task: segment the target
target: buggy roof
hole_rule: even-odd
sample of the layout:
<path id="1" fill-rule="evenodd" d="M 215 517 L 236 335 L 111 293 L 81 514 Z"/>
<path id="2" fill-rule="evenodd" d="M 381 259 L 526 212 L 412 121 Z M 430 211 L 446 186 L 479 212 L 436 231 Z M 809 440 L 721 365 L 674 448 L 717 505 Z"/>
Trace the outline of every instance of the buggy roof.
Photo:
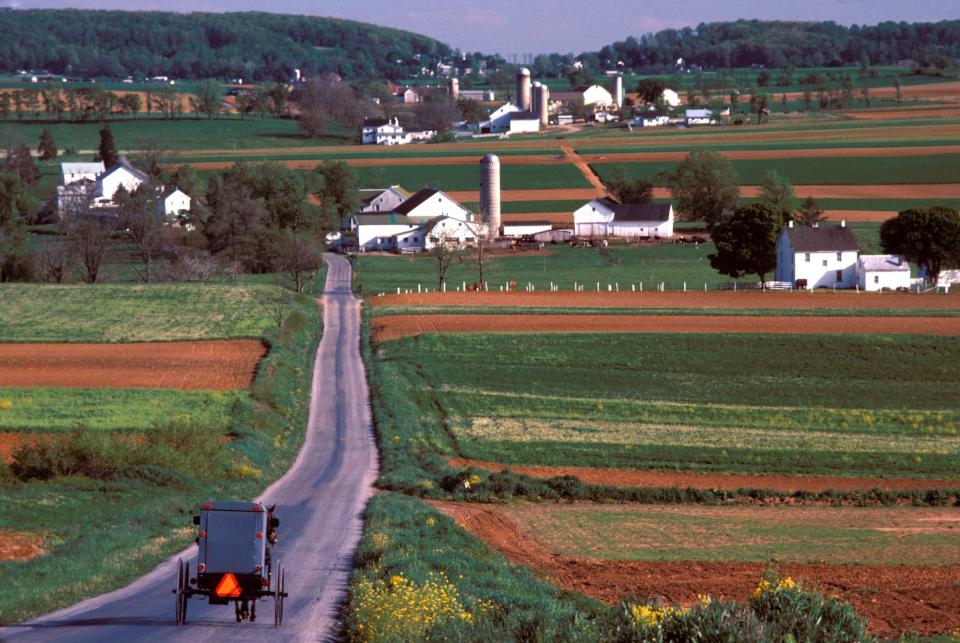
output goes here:
<path id="1" fill-rule="evenodd" d="M 203 510 L 214 511 L 266 511 L 262 503 L 252 502 L 225 502 L 219 501 L 217 502 L 208 502 L 203 505 Z"/>

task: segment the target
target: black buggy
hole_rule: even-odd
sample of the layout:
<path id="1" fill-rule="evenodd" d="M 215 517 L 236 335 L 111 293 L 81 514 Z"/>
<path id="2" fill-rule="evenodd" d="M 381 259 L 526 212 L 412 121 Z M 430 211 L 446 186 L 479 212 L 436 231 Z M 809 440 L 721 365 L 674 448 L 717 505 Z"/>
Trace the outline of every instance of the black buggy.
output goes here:
<path id="1" fill-rule="evenodd" d="M 256 621 L 256 600 L 274 597 L 274 627 L 280 627 L 283 617 L 283 602 L 287 594 L 284 587 L 284 572 L 279 563 L 274 573 L 271 548 L 277 541 L 276 531 L 280 521 L 273 515 L 273 507 L 266 508 L 260 503 L 214 502 L 203 504 L 199 517 L 194 515 L 193 522 L 200 527 L 197 542 L 199 547 L 196 576 L 191 578 L 189 562 L 179 561 L 176 593 L 176 623 L 181 626 L 186 620 L 188 599 L 194 596 L 206 596 L 210 605 L 226 605 L 233 601 L 237 621 Z"/>

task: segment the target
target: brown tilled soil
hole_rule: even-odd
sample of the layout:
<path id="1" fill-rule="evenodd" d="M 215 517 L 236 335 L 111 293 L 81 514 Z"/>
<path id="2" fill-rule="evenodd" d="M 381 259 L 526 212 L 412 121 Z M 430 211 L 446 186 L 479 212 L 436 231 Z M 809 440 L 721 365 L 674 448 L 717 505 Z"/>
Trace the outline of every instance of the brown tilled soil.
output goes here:
<path id="1" fill-rule="evenodd" d="M 773 309 L 928 310 L 960 310 L 960 297 L 948 296 L 920 296 L 908 294 L 893 294 L 771 291 L 729 292 L 583 292 L 564 291 L 560 292 L 458 292 L 388 295 L 368 299 L 371 306 L 441 306 L 599 308 L 737 308 Z"/>
<path id="2" fill-rule="evenodd" d="M 878 317 L 775 316 L 611 315 L 457 315 L 439 314 L 435 315 L 398 315 L 374 318 L 371 336 L 372 340 L 379 342 L 426 333 L 702 333 L 869 334 L 906 334 L 960 336 L 960 319 L 945 317 L 912 317 L 906 318 Z"/>
<path id="3" fill-rule="evenodd" d="M 471 466 L 498 472 L 507 470 L 537 478 L 550 478 L 562 476 L 572 476 L 587 484 L 607 485 L 623 487 L 655 487 L 735 490 L 742 488 L 771 490 L 786 493 L 801 491 L 814 492 L 833 491 L 934 489 L 960 487 L 960 480 L 905 479 L 897 478 L 854 478 L 834 476 L 790 476 L 704 473 L 690 472 L 540 466 L 508 465 L 477 460 L 448 457 L 448 462 L 455 467 Z"/>
<path id="4" fill-rule="evenodd" d="M 488 505 L 436 501 L 431 504 L 506 556 L 512 562 L 531 567 L 562 588 L 583 593 L 613 605 L 623 598 L 659 596 L 669 603 L 691 605 L 703 594 L 725 599 L 747 600 L 769 565 L 761 563 L 713 562 L 692 561 L 676 562 L 616 561 L 559 555 L 544 548 L 501 508 Z M 867 618 L 870 630 L 879 636 L 894 637 L 903 631 L 929 635 L 949 632 L 960 626 L 960 567 L 880 566 L 849 564 L 781 564 L 780 573 L 818 586 L 824 592 L 851 602 L 860 614 Z"/>
<path id="5" fill-rule="evenodd" d="M 0 461 L 10 462 L 14 451 L 22 444 L 27 443 L 34 443 L 47 437 L 47 434 L 27 433 L 23 433 L 7 431 L 0 431 Z"/>
<path id="6" fill-rule="evenodd" d="M 0 561 L 29 560 L 44 553 L 42 534 L 26 532 L 20 532 L 10 529 L 0 529 Z"/>
<path id="7" fill-rule="evenodd" d="M 266 347 L 257 340 L 216 340 L 210 341 L 113 344 L 0 344 L 0 386 L 31 387 L 64 387 L 169 388 L 185 390 L 232 390 L 246 388 L 252 383 L 258 363 L 266 353 Z"/>
<path id="8" fill-rule="evenodd" d="M 824 216 L 826 220 L 836 222 L 842 221 L 853 222 L 865 222 L 882 223 L 888 219 L 896 217 L 899 212 L 896 211 L 866 210 L 824 210 Z"/>

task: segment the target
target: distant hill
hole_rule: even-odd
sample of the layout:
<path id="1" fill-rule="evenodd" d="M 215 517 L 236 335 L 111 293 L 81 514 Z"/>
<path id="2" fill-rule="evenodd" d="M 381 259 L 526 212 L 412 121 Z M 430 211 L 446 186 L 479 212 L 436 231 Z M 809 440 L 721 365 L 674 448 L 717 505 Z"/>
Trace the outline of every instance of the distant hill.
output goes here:
<path id="1" fill-rule="evenodd" d="M 956 64 L 960 53 L 960 20 L 925 23 L 884 22 L 874 26 L 842 26 L 832 22 L 797 22 L 740 20 L 735 22 L 715 22 L 678 30 L 670 29 L 614 43 L 586 56 L 585 64 L 603 68 L 621 61 L 630 69 L 672 68 L 677 59 L 706 68 L 741 68 L 759 65 L 774 68 L 793 67 L 819 67 L 863 64 L 874 65 L 895 63 L 910 58 L 925 67 L 948 67 Z"/>
<path id="2" fill-rule="evenodd" d="M 31 69 L 74 76 L 111 77 L 164 75 L 179 78 L 240 77 L 249 80 L 287 80 L 297 68 L 308 74 L 335 72 L 348 79 L 405 78 L 453 54 L 448 45 L 423 35 L 352 21 L 328 18 L 260 13 L 194 13 L 0 9 L 0 71 Z"/>

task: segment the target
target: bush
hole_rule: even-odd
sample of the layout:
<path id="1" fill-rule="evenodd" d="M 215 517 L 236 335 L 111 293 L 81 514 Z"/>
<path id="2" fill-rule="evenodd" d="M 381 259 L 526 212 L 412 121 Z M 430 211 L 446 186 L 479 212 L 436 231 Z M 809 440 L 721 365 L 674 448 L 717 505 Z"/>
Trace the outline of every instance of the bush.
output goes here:
<path id="1" fill-rule="evenodd" d="M 701 597 L 700 603 L 690 608 L 683 608 L 645 603 L 624 603 L 607 628 L 607 640 L 658 643 L 686 643 L 692 641 L 710 641 L 736 643 L 743 641 L 770 641 L 770 628 L 759 620 L 756 615 L 744 606 L 732 601 L 727 602 L 714 600 L 709 597 Z"/>

